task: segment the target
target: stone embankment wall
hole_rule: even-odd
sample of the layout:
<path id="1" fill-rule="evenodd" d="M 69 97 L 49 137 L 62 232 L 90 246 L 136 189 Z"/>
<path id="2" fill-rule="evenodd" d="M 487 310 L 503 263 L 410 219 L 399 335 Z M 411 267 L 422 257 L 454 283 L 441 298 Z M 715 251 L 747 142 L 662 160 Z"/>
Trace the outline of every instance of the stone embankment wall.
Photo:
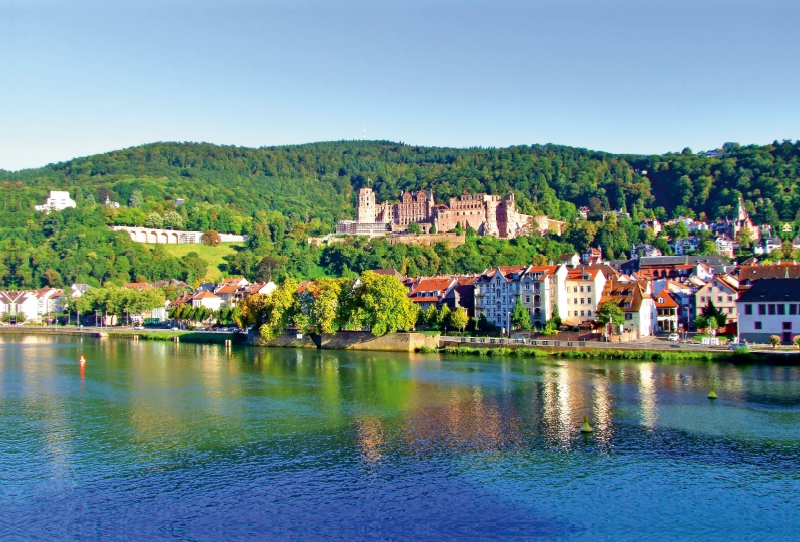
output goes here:
<path id="1" fill-rule="evenodd" d="M 311 348 L 350 350 L 395 351 L 412 352 L 424 346 L 434 348 L 438 346 L 439 339 L 438 335 L 427 335 L 420 333 L 397 333 L 376 337 L 368 332 L 341 332 L 333 334 L 315 335 L 298 335 L 294 333 L 286 333 L 268 342 L 262 341 L 257 334 L 251 332 L 248 343 L 254 345 L 276 347 Z"/>
<path id="2" fill-rule="evenodd" d="M 90 331 L 80 330 L 73 328 L 58 328 L 38 326 L 8 326 L 0 325 L 0 335 L 6 334 L 9 335 L 58 335 L 67 336 L 71 335 L 76 336 L 102 337 L 104 334 L 97 331 Z"/>

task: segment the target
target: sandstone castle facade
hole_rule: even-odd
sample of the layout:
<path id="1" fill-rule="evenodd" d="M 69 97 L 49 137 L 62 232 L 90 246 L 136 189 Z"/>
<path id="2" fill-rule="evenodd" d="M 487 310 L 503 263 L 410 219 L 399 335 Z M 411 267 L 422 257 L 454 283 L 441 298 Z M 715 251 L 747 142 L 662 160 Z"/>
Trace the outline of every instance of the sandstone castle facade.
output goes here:
<path id="1" fill-rule="evenodd" d="M 459 223 L 462 228 L 472 227 L 483 235 L 511 238 L 537 231 L 544 233 L 551 231 L 562 232 L 563 222 L 550 220 L 546 217 L 523 214 L 517 210 L 514 193 L 504 196 L 484 194 L 464 194 L 459 198 L 451 197 L 448 205 L 436 203 L 431 191 L 404 192 L 397 203 L 384 202 L 377 203 L 373 189 L 366 187 L 359 190 L 356 220 L 340 220 L 337 229 L 337 234 L 378 236 L 389 233 L 406 231 L 412 222 L 419 224 L 423 231 L 428 232 L 435 226 L 437 232 L 447 232 L 456 228 Z"/>

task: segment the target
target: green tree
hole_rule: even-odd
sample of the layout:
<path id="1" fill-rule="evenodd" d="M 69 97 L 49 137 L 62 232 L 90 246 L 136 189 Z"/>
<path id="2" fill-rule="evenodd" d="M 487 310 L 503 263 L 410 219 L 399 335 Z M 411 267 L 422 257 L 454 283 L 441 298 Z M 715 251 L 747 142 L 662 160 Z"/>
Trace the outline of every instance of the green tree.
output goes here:
<path id="1" fill-rule="evenodd" d="M 163 216 L 163 226 L 167 228 L 176 229 L 180 230 L 184 228 L 184 223 L 183 219 L 180 214 L 174 211 L 167 211 Z"/>
<path id="2" fill-rule="evenodd" d="M 208 270 L 208 264 L 197 252 L 191 251 L 181 258 L 179 261 L 184 270 L 181 274 L 181 279 L 190 284 L 194 283 L 205 278 Z"/>
<path id="3" fill-rule="evenodd" d="M 753 241 L 753 236 L 750 228 L 743 228 L 737 233 L 735 241 L 739 246 L 741 250 L 751 250 Z"/>
<path id="4" fill-rule="evenodd" d="M 453 327 L 450 321 L 452 314 L 452 312 L 448 306 L 445 303 L 441 308 L 438 316 L 439 324 L 442 328 L 446 329 L 447 326 Z"/>
<path id="5" fill-rule="evenodd" d="M 680 239 L 687 238 L 689 235 L 689 231 L 687 225 L 682 221 L 677 221 L 672 224 L 668 224 L 664 229 L 668 237 L 673 241 Z"/>
<path id="6" fill-rule="evenodd" d="M 363 326 L 370 327 L 374 336 L 381 336 L 401 329 L 412 330 L 417 319 L 418 307 L 408 296 L 406 287 L 394 276 L 379 275 L 370 271 L 365 271 L 360 278 L 360 284 L 354 289 L 355 305 L 357 309 L 354 319 Z"/>
<path id="7" fill-rule="evenodd" d="M 612 301 L 610 301 L 600 304 L 596 312 L 597 320 L 598 323 L 604 326 L 610 323 L 614 325 L 622 324 L 624 320 L 624 312 L 620 309 L 616 303 Z"/>
<path id="8" fill-rule="evenodd" d="M 562 324 L 562 322 L 558 305 L 556 305 L 558 304 L 554 305 L 550 321 L 553 322 L 554 326 L 558 329 Z"/>
<path id="9" fill-rule="evenodd" d="M 339 279 L 322 278 L 314 282 L 308 293 L 311 298 L 310 307 L 306 310 L 309 320 L 309 329 L 315 333 L 326 334 L 334 333 L 342 327 L 344 319 L 343 308 L 343 298 L 350 281 Z"/>
<path id="10" fill-rule="evenodd" d="M 716 254 L 716 246 L 714 242 L 709 240 L 706 240 L 701 242 L 699 249 L 700 254 L 705 255 L 709 255 Z"/>
<path id="11" fill-rule="evenodd" d="M 453 328 L 457 329 L 463 333 L 465 329 L 469 322 L 469 317 L 467 311 L 463 307 L 459 307 L 454 311 L 453 311 L 450 317 L 450 324 Z"/>
<path id="12" fill-rule="evenodd" d="M 439 325 L 440 321 L 439 312 L 436 307 L 435 304 L 431 304 L 425 312 L 424 315 L 423 322 L 427 329 L 431 330 L 435 330 L 439 329 Z"/>
<path id="13" fill-rule="evenodd" d="M 140 208 L 143 204 L 143 194 L 141 190 L 132 190 L 129 200 L 129 206 L 135 208 Z"/>
<path id="14" fill-rule="evenodd" d="M 422 233 L 422 231 L 420 225 L 416 222 L 412 222 L 408 224 L 408 231 L 409 233 L 418 235 Z"/>
<path id="15" fill-rule="evenodd" d="M 531 323 L 530 314 L 523 304 L 520 298 L 518 297 L 515 307 L 512 311 L 511 318 L 512 327 L 518 329 L 527 330 L 531 329 Z"/>
<path id="16" fill-rule="evenodd" d="M 286 327 L 293 322 L 294 318 L 299 312 L 299 299 L 297 294 L 298 284 L 296 280 L 290 278 L 285 280 L 280 286 L 264 299 L 263 312 L 259 319 L 264 322 L 259 330 L 260 336 L 267 341 L 273 339 L 285 331 Z"/>
<path id="17" fill-rule="evenodd" d="M 158 229 L 163 228 L 164 223 L 163 219 L 161 215 L 155 212 L 151 212 L 146 215 L 145 222 L 144 226 L 151 228 L 156 228 Z"/>

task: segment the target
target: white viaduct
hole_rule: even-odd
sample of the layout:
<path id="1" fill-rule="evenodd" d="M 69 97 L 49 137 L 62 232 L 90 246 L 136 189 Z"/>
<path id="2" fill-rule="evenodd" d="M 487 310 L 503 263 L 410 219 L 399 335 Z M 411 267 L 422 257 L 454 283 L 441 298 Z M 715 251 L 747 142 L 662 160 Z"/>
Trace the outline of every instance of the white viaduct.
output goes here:
<path id="1" fill-rule="evenodd" d="M 120 226 L 110 226 L 111 229 L 117 231 L 126 231 L 129 235 L 132 241 L 140 243 L 159 244 L 196 244 L 201 243 L 201 239 L 203 232 L 199 231 L 177 230 L 170 230 L 142 227 Z M 241 235 L 227 234 L 219 234 L 222 243 L 237 242 L 243 242 L 245 237 Z"/>

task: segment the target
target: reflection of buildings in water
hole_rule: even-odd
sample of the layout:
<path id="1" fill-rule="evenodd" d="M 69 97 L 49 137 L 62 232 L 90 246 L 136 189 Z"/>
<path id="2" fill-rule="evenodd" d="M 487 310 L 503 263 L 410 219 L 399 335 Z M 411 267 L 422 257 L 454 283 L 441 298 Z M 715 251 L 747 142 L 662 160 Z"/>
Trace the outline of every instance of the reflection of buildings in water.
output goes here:
<path id="1" fill-rule="evenodd" d="M 358 441 L 361 452 L 362 460 L 367 463 L 375 463 L 380 460 L 383 454 L 381 449 L 385 443 L 385 437 L 382 425 L 378 418 L 370 417 L 357 420 L 358 429 L 357 434 Z"/>
<path id="2" fill-rule="evenodd" d="M 610 441 L 613 434 L 613 407 L 609 387 L 609 383 L 606 375 L 595 377 L 594 384 L 593 425 L 595 438 L 601 441 L 606 442 Z"/>
<path id="3" fill-rule="evenodd" d="M 642 422 L 646 427 L 654 428 L 657 419 L 656 406 L 656 385 L 653 370 L 653 365 L 650 363 L 644 363 L 639 365 L 639 388 Z"/>
<path id="4" fill-rule="evenodd" d="M 591 399 L 587 394 L 585 378 L 581 366 L 574 363 L 564 363 L 555 368 L 544 384 L 543 397 L 543 420 L 548 437 L 557 439 L 563 446 L 569 446 L 573 438 L 580 419 L 586 414 L 590 414 L 589 410 L 592 404 Z"/>
<path id="5" fill-rule="evenodd" d="M 521 423 L 513 401 L 500 404 L 495 397 L 485 397 L 481 388 L 477 386 L 469 390 L 462 388 L 450 388 L 448 396 L 437 406 L 419 407 L 410 412 L 405 425 L 405 438 L 409 446 L 418 450 L 442 446 L 455 447 L 460 449 L 489 450 L 501 448 L 521 441 Z"/>

